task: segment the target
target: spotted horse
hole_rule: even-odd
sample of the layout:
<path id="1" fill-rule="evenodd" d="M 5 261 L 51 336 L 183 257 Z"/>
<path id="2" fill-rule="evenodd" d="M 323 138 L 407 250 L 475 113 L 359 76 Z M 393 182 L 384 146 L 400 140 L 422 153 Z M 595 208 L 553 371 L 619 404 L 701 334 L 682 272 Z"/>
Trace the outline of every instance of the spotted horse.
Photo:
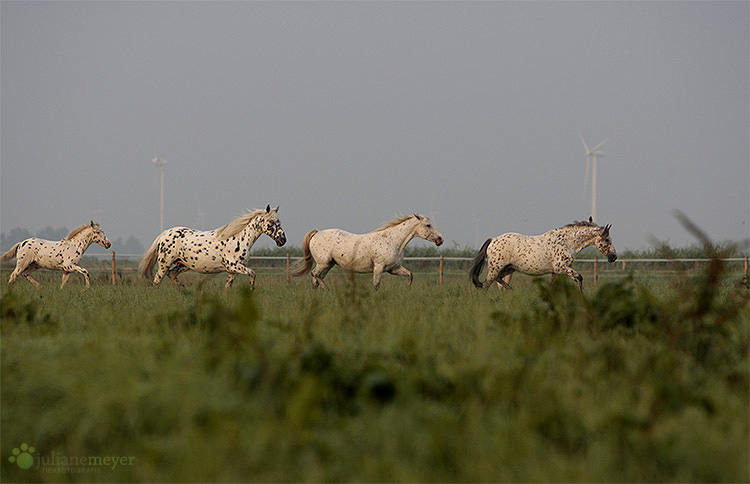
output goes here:
<path id="1" fill-rule="evenodd" d="M 487 239 L 472 263 L 469 272 L 473 283 L 477 288 L 487 287 L 496 281 L 499 289 L 512 289 L 509 284 L 510 278 L 515 271 L 535 276 L 552 273 L 554 278 L 558 274 L 566 274 L 578 284 L 579 289 L 583 290 L 583 276 L 571 267 L 576 254 L 585 248 L 593 245 L 612 263 L 618 258 L 610 234 L 611 225 L 598 226 L 590 217 L 588 221 L 575 222 L 539 235 L 533 236 L 510 233 Z M 478 280 L 486 259 L 488 270 L 486 280 L 482 282 Z"/>
<path id="2" fill-rule="evenodd" d="M 323 280 L 327 273 L 335 264 L 349 271 L 361 273 L 373 273 L 373 286 L 379 286 L 383 272 L 406 277 L 411 285 L 413 277 L 411 272 L 401 265 L 404 257 L 404 248 L 415 236 L 432 242 L 439 246 L 443 243 L 442 235 L 436 229 L 428 217 L 415 214 L 411 216 L 397 218 L 372 232 L 360 235 L 351 233 L 337 228 L 308 232 L 303 241 L 304 258 L 300 260 L 297 268 L 292 272 L 292 276 L 299 277 L 311 272 L 313 289 L 319 286 L 327 287 Z"/>
<path id="3" fill-rule="evenodd" d="M 237 274 L 249 275 L 251 288 L 255 283 L 255 272 L 244 265 L 250 249 L 255 242 L 262 234 L 266 234 L 274 240 L 278 246 L 283 246 L 287 241 L 278 217 L 278 206 L 272 209 L 269 204 L 266 209 L 254 210 L 217 229 L 206 231 L 201 231 L 183 227 L 174 227 L 166 230 L 157 237 L 141 259 L 139 269 L 143 277 L 150 278 L 156 265 L 158 266 L 152 283 L 157 287 L 166 275 L 178 286 L 183 286 L 176 277 L 183 272 L 191 270 L 201 273 L 213 273 L 228 272 L 225 289 L 230 289 Z"/>
<path id="4" fill-rule="evenodd" d="M 0 262 L 9 260 L 15 257 L 17 259 L 16 266 L 11 274 L 8 283 L 13 284 L 16 278 L 20 275 L 39 288 L 39 283 L 30 276 L 32 272 L 40 268 L 63 271 L 61 290 L 66 284 L 72 272 L 80 273 L 84 277 L 86 288 L 90 287 L 90 279 L 86 269 L 78 265 L 81 258 L 84 253 L 92 243 L 97 243 L 106 248 L 110 248 L 111 245 L 106 235 L 101 229 L 98 222 L 90 221 L 90 223 L 79 226 L 63 239 L 59 241 L 53 241 L 37 238 L 30 238 L 16 244 L 9 250 L 0 256 Z"/>

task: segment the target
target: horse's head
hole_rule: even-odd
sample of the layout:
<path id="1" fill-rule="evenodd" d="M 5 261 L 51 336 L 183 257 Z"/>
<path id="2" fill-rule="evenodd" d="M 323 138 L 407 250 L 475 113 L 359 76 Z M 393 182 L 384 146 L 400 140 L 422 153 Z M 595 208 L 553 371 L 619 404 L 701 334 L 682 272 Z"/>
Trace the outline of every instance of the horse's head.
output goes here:
<path id="1" fill-rule="evenodd" d="M 99 223 L 94 221 L 90 221 L 90 226 L 93 232 L 92 238 L 92 242 L 98 243 L 106 249 L 108 249 L 112 246 L 106 235 L 101 229 Z"/>
<path id="2" fill-rule="evenodd" d="M 260 217 L 262 220 L 261 224 L 262 232 L 269 236 L 276 242 L 277 246 L 283 246 L 286 242 L 286 236 L 284 231 L 281 226 L 280 221 L 277 214 L 279 209 L 279 205 L 272 209 L 268 204 L 265 211 Z"/>
<path id="3" fill-rule="evenodd" d="M 414 235 L 434 243 L 437 247 L 443 244 L 443 238 L 441 234 L 432 224 L 429 218 L 425 216 L 415 214 L 414 216 L 418 221 L 418 223 L 414 230 Z"/>
<path id="4" fill-rule="evenodd" d="M 613 263 L 617 258 L 617 254 L 610 235 L 610 231 L 611 225 L 606 225 L 605 227 L 601 227 L 598 235 L 595 241 L 594 245 L 601 253 L 607 257 L 608 262 Z"/>

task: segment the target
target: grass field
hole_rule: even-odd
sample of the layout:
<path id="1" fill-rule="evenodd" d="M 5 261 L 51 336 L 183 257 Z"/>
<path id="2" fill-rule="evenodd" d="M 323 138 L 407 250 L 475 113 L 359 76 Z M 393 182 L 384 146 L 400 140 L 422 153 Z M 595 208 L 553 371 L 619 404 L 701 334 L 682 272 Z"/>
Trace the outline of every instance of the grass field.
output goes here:
<path id="1" fill-rule="evenodd" d="M 750 482 L 749 364 L 750 320 L 747 288 L 715 266 L 697 274 L 652 280 L 643 274 L 605 278 L 581 294 L 570 281 L 515 277 L 513 292 L 477 291 L 465 277 L 450 278 L 441 286 L 417 273 L 411 290 L 401 278 L 389 277 L 377 292 L 366 277 L 335 276 L 331 292 L 313 291 L 308 284 L 286 285 L 282 277 L 260 274 L 253 293 L 243 278 L 228 295 L 221 290 L 222 277 L 198 278 L 182 291 L 168 284 L 153 290 L 140 281 L 111 287 L 99 281 L 86 291 L 77 283 L 60 292 L 58 273 L 38 291 L 24 281 L 11 288 L 2 284 L 2 466 L 2 482 L 283 482 L 296 481 L 505 482 L 509 481 Z"/>

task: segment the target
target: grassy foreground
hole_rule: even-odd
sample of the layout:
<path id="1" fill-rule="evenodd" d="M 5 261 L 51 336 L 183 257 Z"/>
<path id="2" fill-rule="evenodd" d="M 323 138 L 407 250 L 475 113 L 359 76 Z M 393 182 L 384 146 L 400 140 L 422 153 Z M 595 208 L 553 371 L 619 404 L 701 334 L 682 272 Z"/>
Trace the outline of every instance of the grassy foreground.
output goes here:
<path id="1" fill-rule="evenodd" d="M 141 285 L 58 289 L 54 282 L 36 290 L 26 283 L 2 289 L 1 445 L 3 482 L 84 482 L 493 481 L 575 481 L 750 482 L 749 365 L 750 318 L 747 289 L 713 271 L 647 286 L 640 279 L 620 278 L 579 293 L 568 280 L 517 283 L 514 292 L 477 291 L 464 278 L 439 286 L 416 280 L 411 290 L 394 277 L 375 292 L 366 278 L 340 279 L 331 292 L 313 291 L 308 284 L 259 283 L 254 293 L 241 283 L 226 295 L 216 284 L 194 285 L 180 291 L 167 284 L 156 290 Z M 34 459 L 29 469 L 19 467 L 25 454 Z"/>

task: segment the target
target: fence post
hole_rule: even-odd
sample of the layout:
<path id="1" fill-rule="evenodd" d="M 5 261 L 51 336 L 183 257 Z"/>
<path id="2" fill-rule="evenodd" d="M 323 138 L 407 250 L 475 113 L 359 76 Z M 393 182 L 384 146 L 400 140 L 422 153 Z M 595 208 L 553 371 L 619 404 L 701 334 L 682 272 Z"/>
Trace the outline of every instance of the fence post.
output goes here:
<path id="1" fill-rule="evenodd" d="M 288 285 L 291 281 L 290 270 L 290 254 L 288 251 L 286 254 L 286 280 Z"/>
<path id="2" fill-rule="evenodd" d="M 748 257 L 745 257 L 744 262 L 744 284 L 747 285 L 750 281 L 748 273 Z"/>
<path id="3" fill-rule="evenodd" d="M 594 264 L 594 286 L 597 286 L 598 282 L 598 257 L 595 257 Z"/>
<path id="4" fill-rule="evenodd" d="M 440 259 L 439 280 L 439 284 L 442 285 L 443 283 L 443 273 L 444 261 L 444 257 L 441 253 Z"/>
<path id="5" fill-rule="evenodd" d="M 111 284 L 114 285 L 116 284 L 116 265 L 115 256 L 115 252 L 113 249 L 112 254 L 112 262 L 111 266 L 112 270 L 111 275 Z"/>

